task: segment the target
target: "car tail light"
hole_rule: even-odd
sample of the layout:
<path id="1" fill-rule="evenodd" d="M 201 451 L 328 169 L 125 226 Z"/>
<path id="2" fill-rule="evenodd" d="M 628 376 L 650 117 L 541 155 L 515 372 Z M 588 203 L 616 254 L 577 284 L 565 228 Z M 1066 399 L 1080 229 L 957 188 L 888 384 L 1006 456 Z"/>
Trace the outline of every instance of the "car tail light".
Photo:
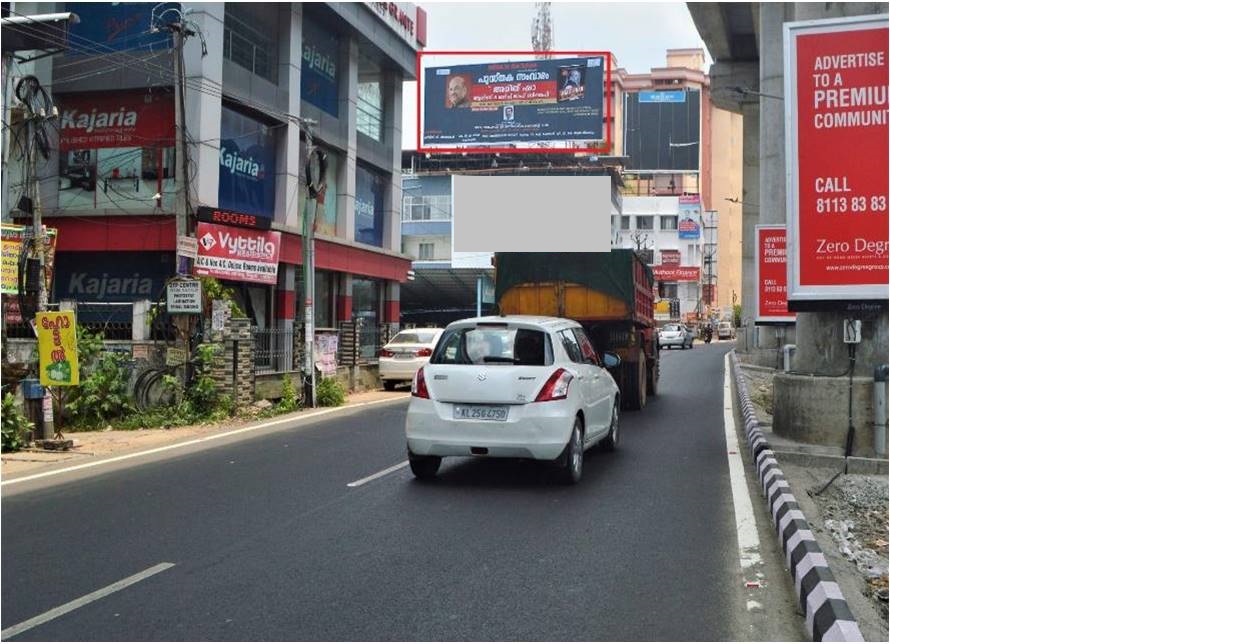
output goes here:
<path id="1" fill-rule="evenodd" d="M 534 402 L 541 402 L 566 399 L 574 376 L 571 372 L 558 368 L 548 379 L 540 391 Z"/>
<path id="2" fill-rule="evenodd" d="M 420 347 L 416 353 L 417 357 L 428 357 L 432 355 L 432 349 L 427 347 Z"/>
<path id="3" fill-rule="evenodd" d="M 386 349 L 380 349 L 378 353 L 379 357 L 391 358 L 395 355 L 393 351 Z"/>
<path id="4" fill-rule="evenodd" d="M 430 399 L 430 395 L 424 377 L 424 371 L 425 367 L 418 370 L 414 378 L 411 393 L 413 397 Z"/>

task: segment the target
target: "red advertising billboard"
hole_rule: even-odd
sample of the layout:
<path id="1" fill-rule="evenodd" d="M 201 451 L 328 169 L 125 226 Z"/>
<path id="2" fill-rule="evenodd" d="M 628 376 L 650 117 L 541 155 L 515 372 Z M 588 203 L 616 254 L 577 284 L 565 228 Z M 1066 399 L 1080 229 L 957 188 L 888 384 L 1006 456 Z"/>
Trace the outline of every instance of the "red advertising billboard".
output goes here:
<path id="1" fill-rule="evenodd" d="M 198 253 L 195 263 L 195 274 L 215 277 L 220 279 L 275 284 L 277 280 L 281 234 L 277 231 L 261 231 L 199 222 L 197 229 Z"/>
<path id="2" fill-rule="evenodd" d="M 663 266 L 676 266 L 680 264 L 681 260 L 679 250 L 664 249 L 660 251 L 660 264 Z"/>
<path id="3" fill-rule="evenodd" d="M 682 266 L 661 265 L 652 267 L 656 281 L 661 282 L 697 282 L 700 278 L 700 267 L 696 266 Z"/>
<path id="4" fill-rule="evenodd" d="M 787 109 L 788 243 L 789 250 L 787 299 L 794 301 L 882 299 L 888 298 L 888 238 L 888 19 L 880 15 L 786 24 L 785 80 Z"/>
<path id="5" fill-rule="evenodd" d="M 796 315 L 788 310 L 787 268 L 788 264 L 787 243 L 787 228 L 783 225 L 757 225 L 756 230 L 757 296 L 757 312 L 754 323 L 795 323 Z"/>
<path id="6" fill-rule="evenodd" d="M 150 90 L 135 90 L 58 94 L 56 98 L 60 112 L 60 131 L 59 146 L 61 151 L 107 148 L 158 148 L 172 146 L 174 142 L 174 101 L 172 92 L 164 88 L 155 88 Z"/>

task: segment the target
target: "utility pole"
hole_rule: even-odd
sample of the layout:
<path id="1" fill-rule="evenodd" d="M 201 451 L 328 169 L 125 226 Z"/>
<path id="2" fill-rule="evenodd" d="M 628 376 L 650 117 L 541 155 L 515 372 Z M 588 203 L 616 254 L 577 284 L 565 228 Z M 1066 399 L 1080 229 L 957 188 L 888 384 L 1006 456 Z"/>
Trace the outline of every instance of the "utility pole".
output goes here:
<path id="1" fill-rule="evenodd" d="M 174 45 L 172 51 L 176 72 L 175 100 L 176 104 L 175 117 L 175 134 L 178 138 L 175 147 L 181 177 L 177 183 L 177 190 L 179 194 L 175 208 L 176 230 L 177 238 L 194 234 L 194 225 L 192 221 L 194 214 L 190 196 L 190 180 L 186 109 L 186 76 L 183 50 L 187 35 L 195 35 L 186 26 L 180 14 L 178 21 L 166 25 L 173 35 Z M 177 256 L 176 261 L 179 275 L 191 274 L 190 260 Z"/>
<path id="2" fill-rule="evenodd" d="M 304 335 L 305 351 L 303 387 L 306 406 L 316 408 L 316 368 L 314 350 L 314 319 L 313 306 L 315 294 L 314 281 L 315 266 L 313 229 L 317 212 L 324 206 L 328 162 L 326 153 L 316 144 L 311 127 L 313 121 L 301 118 L 300 125 L 306 136 L 309 147 L 305 171 L 306 188 L 308 197 L 302 219 L 302 251 L 303 263 L 302 270 L 304 290 Z M 313 176 L 316 163 L 317 179 Z"/>

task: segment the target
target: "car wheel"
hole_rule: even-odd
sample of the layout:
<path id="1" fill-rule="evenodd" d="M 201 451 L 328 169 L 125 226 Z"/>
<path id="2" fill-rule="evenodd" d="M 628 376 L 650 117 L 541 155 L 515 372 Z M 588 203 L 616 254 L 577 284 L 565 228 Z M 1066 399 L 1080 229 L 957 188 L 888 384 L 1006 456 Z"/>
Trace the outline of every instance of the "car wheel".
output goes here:
<path id="1" fill-rule="evenodd" d="M 442 460 L 440 456 L 420 456 L 409 453 L 409 462 L 411 470 L 416 479 L 423 481 L 431 481 L 435 479 Z"/>
<path id="2" fill-rule="evenodd" d="M 581 418 L 577 418 L 568 444 L 560 460 L 562 468 L 561 479 L 565 484 L 574 484 L 578 483 L 582 475 L 584 457 L 583 444 L 583 422 Z"/>
<path id="3" fill-rule="evenodd" d="M 611 419 L 610 429 L 608 434 L 602 442 L 605 451 L 615 451 L 620 445 L 620 407 L 619 400 L 615 398 Z"/>

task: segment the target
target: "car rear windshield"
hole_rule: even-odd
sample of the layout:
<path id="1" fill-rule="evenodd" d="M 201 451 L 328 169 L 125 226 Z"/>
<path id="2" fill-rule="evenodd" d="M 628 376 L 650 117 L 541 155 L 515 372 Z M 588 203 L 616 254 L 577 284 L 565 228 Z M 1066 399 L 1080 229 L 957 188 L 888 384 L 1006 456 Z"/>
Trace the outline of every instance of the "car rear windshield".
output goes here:
<path id="1" fill-rule="evenodd" d="M 681 330 L 680 325 L 674 324 L 668 324 L 662 329 L 665 331 L 677 331 Z"/>
<path id="2" fill-rule="evenodd" d="M 460 328 L 449 331 L 444 334 L 430 362 L 434 364 L 491 365 L 495 364 L 533 366 L 551 366 L 553 359 L 546 333 L 537 330 L 488 327 L 475 328 Z"/>
<path id="3" fill-rule="evenodd" d="M 436 335 L 436 331 L 402 331 L 392 338 L 391 343 L 418 344 L 428 344 L 432 342 Z"/>

